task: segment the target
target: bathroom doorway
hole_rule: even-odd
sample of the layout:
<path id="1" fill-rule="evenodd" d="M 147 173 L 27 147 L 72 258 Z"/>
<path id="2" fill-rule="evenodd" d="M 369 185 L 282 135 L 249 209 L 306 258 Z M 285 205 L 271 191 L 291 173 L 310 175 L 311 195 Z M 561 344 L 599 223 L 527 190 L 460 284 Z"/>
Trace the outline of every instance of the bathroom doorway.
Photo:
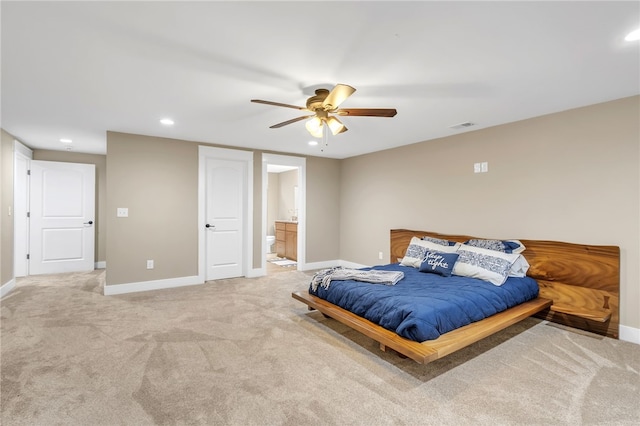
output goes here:
<path id="1" fill-rule="evenodd" d="M 305 260 L 305 199 L 305 158 L 299 157 L 270 154 L 263 154 L 263 212 L 262 225 L 263 233 L 262 268 L 266 275 L 294 270 L 302 270 Z"/>

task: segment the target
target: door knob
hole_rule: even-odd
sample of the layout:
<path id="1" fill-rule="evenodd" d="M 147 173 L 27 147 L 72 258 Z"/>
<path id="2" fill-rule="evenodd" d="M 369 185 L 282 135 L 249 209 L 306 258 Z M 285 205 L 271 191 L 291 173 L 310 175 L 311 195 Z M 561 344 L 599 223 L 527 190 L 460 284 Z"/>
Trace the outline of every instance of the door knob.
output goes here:
<path id="1" fill-rule="evenodd" d="M 93 223 L 94 222 L 90 220 L 90 221 L 83 223 L 85 224 L 92 225 Z"/>
<path id="2" fill-rule="evenodd" d="M 215 228 L 215 225 L 206 224 L 205 227 L 208 228 Z"/>

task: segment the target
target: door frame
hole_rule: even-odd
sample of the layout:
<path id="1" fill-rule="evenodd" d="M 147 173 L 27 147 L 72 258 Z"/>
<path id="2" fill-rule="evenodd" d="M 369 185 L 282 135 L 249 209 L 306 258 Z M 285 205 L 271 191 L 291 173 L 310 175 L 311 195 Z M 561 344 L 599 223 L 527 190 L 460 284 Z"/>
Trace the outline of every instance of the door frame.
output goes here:
<path id="1" fill-rule="evenodd" d="M 14 266 L 14 277 L 23 277 L 29 275 L 29 263 L 27 260 L 27 254 L 29 254 L 29 218 L 26 216 L 29 211 L 29 197 L 30 185 L 28 172 L 26 172 L 23 181 L 17 176 L 18 170 L 17 164 L 20 159 L 26 161 L 27 171 L 30 170 L 30 161 L 33 160 L 33 151 L 18 141 L 14 139 L 14 191 L 13 206 L 14 228 Z M 25 183 L 21 186 L 19 182 Z"/>
<path id="2" fill-rule="evenodd" d="M 198 150 L 199 159 L 198 174 L 198 275 L 200 282 L 206 282 L 206 260 L 207 262 L 205 227 L 206 215 L 206 162 L 207 158 L 245 162 L 246 170 L 243 194 L 243 240 L 242 245 L 243 261 L 242 272 L 244 276 L 250 276 L 253 265 L 253 151 L 247 151 L 213 147 L 199 145 Z"/>
<path id="3" fill-rule="evenodd" d="M 261 244 L 261 263 L 262 275 L 266 274 L 266 263 L 267 207 L 268 165 L 282 165 L 296 167 L 298 171 L 298 215 L 297 238 L 297 263 L 296 268 L 300 271 L 304 270 L 306 259 L 306 196 L 306 158 L 293 156 L 263 153 L 262 156 L 262 221 Z"/>

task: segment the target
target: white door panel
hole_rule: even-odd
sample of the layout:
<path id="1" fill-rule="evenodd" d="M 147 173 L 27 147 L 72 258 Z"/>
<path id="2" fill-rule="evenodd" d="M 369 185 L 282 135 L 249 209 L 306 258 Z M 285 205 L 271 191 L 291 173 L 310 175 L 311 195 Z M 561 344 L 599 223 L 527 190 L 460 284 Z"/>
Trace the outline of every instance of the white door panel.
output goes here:
<path id="1" fill-rule="evenodd" d="M 82 189 L 85 184 L 81 170 L 67 170 L 43 169 L 41 181 L 42 189 L 42 218 L 78 218 L 83 216 L 84 210 L 83 196 L 85 195 Z"/>
<path id="2" fill-rule="evenodd" d="M 31 210 L 30 239 L 30 260 L 29 264 L 30 274 L 42 274 L 94 270 L 94 243 L 95 233 L 94 229 L 95 199 L 95 165 L 84 164 L 38 161 L 31 161 L 31 175 L 30 206 Z"/>
<path id="3" fill-rule="evenodd" d="M 78 260 L 83 258 L 83 228 L 66 228 L 62 229 L 42 229 L 42 262 L 69 260 Z"/>
<path id="4" fill-rule="evenodd" d="M 215 230 L 210 237 L 211 245 L 209 247 L 212 259 L 214 263 L 212 266 L 219 268 L 223 266 L 227 267 L 239 265 L 237 253 L 241 248 L 238 243 L 238 232 L 234 231 L 225 231 Z"/>

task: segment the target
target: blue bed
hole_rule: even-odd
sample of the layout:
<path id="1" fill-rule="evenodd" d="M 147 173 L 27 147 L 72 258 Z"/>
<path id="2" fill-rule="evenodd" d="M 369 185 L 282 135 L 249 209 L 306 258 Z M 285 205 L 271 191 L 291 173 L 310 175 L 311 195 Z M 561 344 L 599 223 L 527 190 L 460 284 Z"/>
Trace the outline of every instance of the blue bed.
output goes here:
<path id="1" fill-rule="evenodd" d="M 307 305 L 309 310 L 316 310 L 379 343 L 381 351 L 390 349 L 417 362 L 424 364 L 438 360 L 532 316 L 618 339 L 619 305 L 620 250 L 617 246 L 590 245 L 541 240 L 515 240 L 527 248 L 522 253 L 529 266 L 526 270 L 511 267 L 508 275 L 527 275 L 523 278 L 508 278 L 496 285 L 490 282 L 498 279 L 484 273 L 476 276 L 474 271 L 465 269 L 454 272 L 458 263 L 466 264 L 468 259 L 456 259 L 450 278 L 419 271 L 423 268 L 424 260 L 417 256 L 415 266 L 401 266 L 396 262 L 407 263 L 413 239 L 432 240 L 436 239 L 457 243 L 466 243 L 478 236 L 456 235 L 406 229 L 390 229 L 390 264 L 366 269 L 381 269 L 388 272 L 373 275 L 384 275 L 402 271 L 406 277 L 392 286 L 353 281 L 331 281 L 328 289 L 314 286 L 316 275 L 311 281 L 309 290 L 292 292 L 293 298 Z"/>
<path id="2" fill-rule="evenodd" d="M 529 277 L 518 278 L 510 277 L 500 287 L 480 279 L 457 276 L 444 277 L 436 274 L 421 272 L 417 269 L 395 263 L 366 269 L 404 272 L 404 278 L 394 285 L 374 284 L 352 280 L 332 281 L 327 289 L 320 286 L 314 291 L 310 286 L 309 293 L 368 320 L 409 340 L 420 342 L 436 339 L 442 334 L 483 319 L 538 297 L 539 288 L 537 282 Z"/>

